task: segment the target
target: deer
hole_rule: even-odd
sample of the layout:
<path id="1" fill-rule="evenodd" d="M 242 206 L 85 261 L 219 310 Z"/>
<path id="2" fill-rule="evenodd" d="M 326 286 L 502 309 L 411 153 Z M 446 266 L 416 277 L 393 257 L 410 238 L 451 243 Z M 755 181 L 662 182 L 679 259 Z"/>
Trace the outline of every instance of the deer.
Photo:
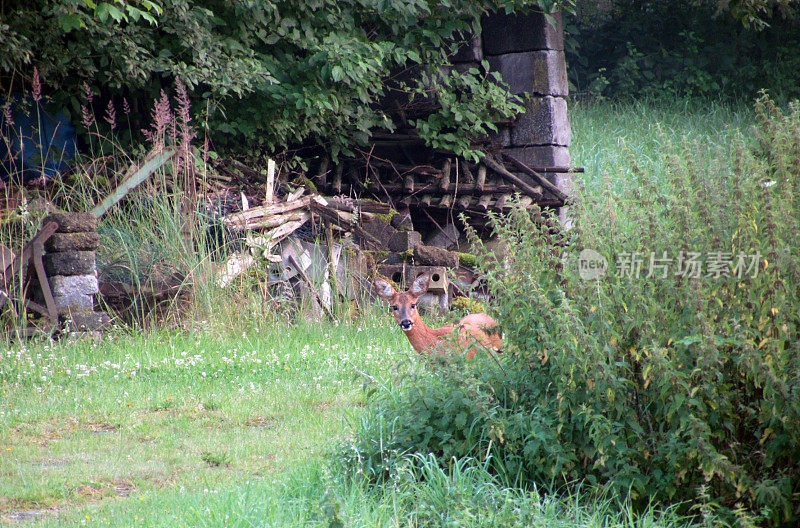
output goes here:
<path id="1" fill-rule="evenodd" d="M 378 296 L 388 302 L 393 316 L 415 350 L 422 355 L 453 352 L 453 346 L 441 346 L 448 335 L 458 328 L 457 339 L 450 342 L 457 343 L 457 351 L 466 351 L 466 357 L 471 360 L 477 351 L 482 348 L 500 352 L 502 342 L 498 325 L 494 319 L 485 313 L 471 314 L 464 317 L 455 325 L 451 324 L 435 329 L 427 326 L 422 319 L 417 308 L 417 300 L 428 290 L 430 279 L 429 274 L 421 274 L 413 282 L 406 292 L 398 293 L 390 282 L 377 276 L 372 282 Z"/>

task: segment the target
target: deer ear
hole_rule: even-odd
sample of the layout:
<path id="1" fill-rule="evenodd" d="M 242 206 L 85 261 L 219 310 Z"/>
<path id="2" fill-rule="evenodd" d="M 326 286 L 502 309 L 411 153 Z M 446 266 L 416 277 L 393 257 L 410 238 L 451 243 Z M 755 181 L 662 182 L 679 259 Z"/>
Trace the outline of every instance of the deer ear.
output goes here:
<path id="1" fill-rule="evenodd" d="M 387 281 L 381 278 L 377 277 L 373 280 L 373 285 L 377 294 L 382 298 L 386 300 L 390 300 L 397 293 L 393 286 Z"/>
<path id="2" fill-rule="evenodd" d="M 418 277 L 414 281 L 408 291 L 408 293 L 416 297 L 423 295 L 428 290 L 430 278 L 429 274 L 423 274 Z"/>

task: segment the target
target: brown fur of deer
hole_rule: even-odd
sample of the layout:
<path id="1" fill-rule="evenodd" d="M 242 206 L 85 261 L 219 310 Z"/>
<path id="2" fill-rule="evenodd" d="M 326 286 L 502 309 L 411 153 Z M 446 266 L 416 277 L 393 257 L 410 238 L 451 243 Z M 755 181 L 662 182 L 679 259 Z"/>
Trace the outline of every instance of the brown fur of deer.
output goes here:
<path id="1" fill-rule="evenodd" d="M 421 354 L 428 354 L 436 352 L 445 353 L 456 347 L 458 352 L 465 353 L 467 358 L 473 358 L 477 350 L 484 349 L 499 351 L 502 346 L 502 340 L 499 334 L 499 327 L 494 319 L 483 313 L 467 315 L 455 325 L 447 325 L 436 329 L 428 327 L 421 318 L 417 309 L 417 300 L 427 291 L 431 276 L 424 274 L 416 278 L 406 292 L 398 293 L 391 283 L 381 278 L 374 279 L 373 283 L 376 293 L 389 303 L 392 314 L 414 349 Z M 448 346 L 443 344 L 447 336 L 451 333 L 458 328 L 457 340 L 451 341 L 452 345 Z"/>

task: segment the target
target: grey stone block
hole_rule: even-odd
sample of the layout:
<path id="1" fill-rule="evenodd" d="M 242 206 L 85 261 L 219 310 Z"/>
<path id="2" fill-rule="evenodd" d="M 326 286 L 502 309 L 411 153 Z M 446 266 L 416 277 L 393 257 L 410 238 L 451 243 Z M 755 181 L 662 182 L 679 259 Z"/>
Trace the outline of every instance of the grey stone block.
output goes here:
<path id="1" fill-rule="evenodd" d="M 526 112 L 519 117 L 515 125 L 511 127 L 510 134 L 511 145 L 516 147 L 534 145 L 552 145 L 569 146 L 571 138 L 571 131 L 567 109 L 566 99 L 547 96 L 545 97 L 530 97 L 525 102 Z"/>
<path id="2" fill-rule="evenodd" d="M 568 81 L 564 51 L 546 50 L 517 53 L 512 53 L 489 57 L 488 61 L 491 69 L 500 73 L 504 82 L 508 85 L 509 91 L 513 94 L 531 93 L 541 95 L 568 96 Z"/>
<path id="3" fill-rule="evenodd" d="M 54 296 L 65 296 L 73 293 L 94 294 L 99 292 L 97 276 L 93 274 L 75 275 L 71 276 L 55 275 L 49 277 L 50 286 Z"/>
<path id="4" fill-rule="evenodd" d="M 421 244 L 421 233 L 414 231 L 399 231 L 389 239 L 388 246 L 391 251 L 400 252 L 412 250 L 416 246 Z"/>
<path id="5" fill-rule="evenodd" d="M 437 228 L 435 232 L 426 242 L 427 245 L 439 247 L 445 249 L 451 249 L 456 247 L 460 236 L 460 232 L 453 223 L 449 223 L 441 230 Z"/>
<path id="6" fill-rule="evenodd" d="M 455 40 L 460 45 L 457 52 L 450 57 L 451 62 L 455 63 L 474 62 L 480 62 L 483 58 L 481 35 L 467 35 L 469 36 L 458 35 Z"/>
<path id="7" fill-rule="evenodd" d="M 413 252 L 415 262 L 419 264 L 433 266 L 440 266 L 444 267 L 455 268 L 459 266 L 459 258 L 458 254 L 435 246 L 428 246 L 420 244 L 415 247 Z"/>
<path id="8" fill-rule="evenodd" d="M 97 231 L 97 218 L 90 213 L 53 213 L 44 218 L 43 225 L 51 221 L 56 221 L 59 225 L 58 233 L 85 232 Z"/>
<path id="9" fill-rule="evenodd" d="M 483 50 L 485 55 L 492 55 L 549 49 L 564 50 L 563 31 L 563 26 L 560 12 L 551 16 L 557 25 L 552 25 L 541 11 L 530 11 L 526 13 L 519 13 L 507 14 L 503 12 L 491 13 L 482 18 L 482 32 Z"/>
<path id="10" fill-rule="evenodd" d="M 371 217 L 368 219 L 363 219 L 361 226 L 364 230 L 366 232 L 385 244 L 399 231 L 381 219 L 376 217 Z"/>
<path id="11" fill-rule="evenodd" d="M 489 134 L 488 138 L 494 145 L 498 147 L 503 148 L 507 147 L 511 145 L 511 136 L 510 127 L 506 126 L 498 125 L 498 131 Z"/>
<path id="12" fill-rule="evenodd" d="M 556 173 L 551 175 L 548 175 L 548 179 L 557 187 L 563 192 L 569 196 L 573 196 L 574 194 L 573 180 L 574 174 L 572 173 Z"/>
<path id="13" fill-rule="evenodd" d="M 504 152 L 514 157 L 524 164 L 531 168 L 552 167 L 567 167 L 571 165 L 571 160 L 568 148 L 561 146 L 531 146 L 529 147 L 516 147 L 503 150 Z"/>
<path id="14" fill-rule="evenodd" d="M 90 312 L 93 310 L 94 304 L 93 296 L 79 293 L 72 293 L 72 294 L 61 296 L 54 296 L 54 300 L 59 314 Z"/>
<path id="15" fill-rule="evenodd" d="M 65 331 L 99 331 L 107 329 L 111 323 L 111 318 L 107 312 L 78 312 L 67 315 L 64 319 Z"/>
<path id="16" fill-rule="evenodd" d="M 96 269 L 95 256 L 95 252 L 71 251 L 72 252 L 54 253 L 45 254 L 43 258 L 46 273 L 50 276 L 59 275 L 64 275 L 68 276 L 77 275 L 85 275 L 94 274 Z"/>
<path id="17" fill-rule="evenodd" d="M 98 232 L 76 232 L 74 233 L 56 233 L 49 238 L 45 243 L 45 249 L 49 252 L 82 251 L 91 251 L 96 250 L 99 246 L 100 240 Z"/>

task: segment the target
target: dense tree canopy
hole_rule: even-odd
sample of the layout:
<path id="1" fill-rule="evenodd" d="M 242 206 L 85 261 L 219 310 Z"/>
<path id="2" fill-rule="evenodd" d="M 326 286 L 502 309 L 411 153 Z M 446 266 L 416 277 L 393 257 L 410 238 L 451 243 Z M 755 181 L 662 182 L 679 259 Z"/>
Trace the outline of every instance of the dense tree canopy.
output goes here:
<path id="1" fill-rule="evenodd" d="M 575 14 L 567 19 L 569 75 L 577 92 L 616 98 L 648 96 L 671 97 L 697 96 L 728 99 L 741 98 L 752 100 L 760 89 L 767 89 L 781 97 L 799 97 L 800 91 L 800 22 L 796 16 L 798 0 L 609 0 L 602 2 L 591 0 L 577 0 Z"/>
<path id="2" fill-rule="evenodd" d="M 430 137 L 437 136 L 457 149 L 467 147 L 466 138 L 489 131 L 492 120 L 511 116 L 517 109 L 481 68 L 441 75 L 448 55 L 457 48 L 453 35 L 470 32 L 486 9 L 522 7 L 530 2 L 455 0 L 446 1 L 362 0 L 230 0 L 162 0 L 157 4 L 149 1 L 37 0 L 29 3 L 3 6 L 3 36 L 0 45 L 0 72 L 7 92 L 29 84 L 33 64 L 37 66 L 44 83 L 59 104 L 68 106 L 76 116 L 81 104 L 75 96 L 86 82 L 94 92 L 116 99 L 124 97 L 143 113 L 162 88 L 178 76 L 194 95 L 195 108 L 202 109 L 219 144 L 248 144 L 248 148 L 274 149 L 308 140 L 325 143 L 334 154 L 354 143 L 363 142 L 372 128 L 395 128 L 395 120 L 380 110 L 379 100 L 386 95 L 385 79 L 412 67 L 414 75 L 404 75 L 393 87 L 414 97 L 432 100 L 433 115 L 412 124 Z"/>
<path id="3" fill-rule="evenodd" d="M 258 153 L 284 149 L 287 145 L 322 144 L 335 155 L 365 141 L 372 130 L 396 128 L 400 124 L 413 127 L 432 144 L 468 153 L 469 139 L 490 132 L 494 121 L 512 116 L 521 107 L 508 100 L 484 66 L 460 72 L 446 67 L 449 55 L 458 48 L 458 36 L 476 29 L 482 12 L 495 9 L 562 8 L 574 15 L 567 18 L 569 71 L 576 90 L 609 97 L 648 95 L 751 95 L 764 86 L 791 96 L 798 94 L 800 31 L 793 15 L 798 0 L 492 0 L 271 0 L 0 0 L 0 81 L 5 98 L 31 89 L 34 65 L 52 105 L 69 112 L 77 123 L 82 106 L 81 94 L 101 94 L 93 100 L 98 114 L 110 103 L 130 106 L 136 130 L 161 92 L 179 78 L 190 92 L 196 115 L 208 127 L 217 148 L 232 148 Z M 402 94 L 427 113 L 393 112 L 385 103 L 392 94 Z"/>

